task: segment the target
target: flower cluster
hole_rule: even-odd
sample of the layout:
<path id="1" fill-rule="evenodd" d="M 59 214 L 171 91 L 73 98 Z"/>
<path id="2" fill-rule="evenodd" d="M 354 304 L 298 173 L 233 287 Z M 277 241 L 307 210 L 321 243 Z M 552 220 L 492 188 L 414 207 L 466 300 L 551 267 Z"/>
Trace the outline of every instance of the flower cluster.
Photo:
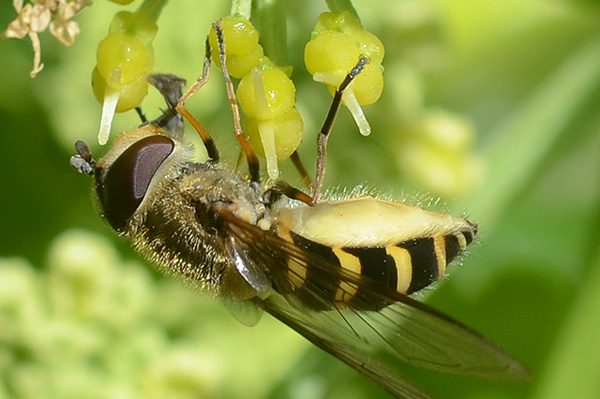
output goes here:
<path id="1" fill-rule="evenodd" d="M 104 145 L 108 140 L 112 118 L 115 112 L 124 112 L 139 106 L 147 93 L 148 85 L 147 77 L 151 73 L 154 63 L 154 55 L 152 43 L 158 29 L 157 25 L 150 18 L 144 8 L 133 13 L 124 11 L 115 15 L 109 27 L 109 34 L 99 43 L 97 53 L 97 64 L 92 73 L 92 83 L 95 96 L 103 105 L 102 121 L 99 136 L 99 142 Z"/>
<path id="2" fill-rule="evenodd" d="M 289 76 L 290 68 L 279 68 L 266 56 L 260 43 L 258 32 L 247 19 L 236 16 L 230 16 L 223 19 L 221 25 L 223 32 L 227 57 L 227 68 L 231 76 L 241 78 L 237 91 L 239 101 L 246 118 L 244 125 L 247 138 L 258 154 L 265 157 L 269 178 L 276 179 L 279 173 L 278 162 L 289 157 L 297 148 L 301 141 L 304 126 L 300 114 L 295 107 L 295 87 Z M 213 59 L 220 65 L 216 35 L 213 30 L 209 38 L 213 52 Z"/>
<path id="3" fill-rule="evenodd" d="M 267 320 L 248 332 L 226 326 L 237 326 L 238 322 L 219 310 L 220 304 L 202 299 L 197 292 L 172 279 L 156 279 L 145 263 L 122 260 L 115 247 L 106 238 L 75 228 L 53 239 L 46 268 L 32 266 L 25 259 L 0 257 L 0 398 L 89 398 L 117 398 L 180 399 L 205 397 L 256 398 L 265 397 L 266 380 L 278 378 L 283 364 L 292 364 L 301 353 L 304 343 L 298 336 L 273 320 Z M 226 362 L 222 354 L 234 350 L 230 345 L 231 340 L 238 340 L 240 348 L 248 348 L 244 355 L 257 359 L 255 366 L 249 371 L 245 362 Z M 276 345 L 258 344 L 265 331 L 281 328 Z M 211 343 L 216 335 L 227 338 L 221 342 Z M 230 381 L 239 379 L 244 382 L 232 387 Z M 273 356 L 278 357 L 278 362 L 272 363 Z"/>
<path id="4" fill-rule="evenodd" d="M 306 46 L 304 58 L 307 69 L 313 76 L 314 80 L 328 85 L 333 93 L 355 65 L 361 55 L 367 57 L 370 61 L 354 81 L 344 92 L 342 96 L 343 101 L 353 115 L 362 134 L 366 135 L 370 134 L 370 127 L 360 106 L 372 104 L 378 100 L 383 90 L 383 67 L 384 47 L 380 40 L 373 34 L 363 29 L 359 21 L 347 11 L 340 14 L 328 12 L 321 14 L 309 42 Z"/>

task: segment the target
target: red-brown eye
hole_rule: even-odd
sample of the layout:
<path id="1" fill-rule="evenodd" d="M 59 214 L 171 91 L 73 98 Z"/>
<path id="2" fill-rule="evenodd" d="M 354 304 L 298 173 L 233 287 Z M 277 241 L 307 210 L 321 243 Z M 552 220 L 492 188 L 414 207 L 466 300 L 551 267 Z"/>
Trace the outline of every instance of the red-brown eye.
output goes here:
<path id="1" fill-rule="evenodd" d="M 174 143 L 169 137 L 154 135 L 137 141 L 121 154 L 104 174 L 101 169 L 96 169 L 96 190 L 102 207 L 103 213 L 108 222 L 115 230 L 120 231 L 124 229 L 128 221 L 137 209 L 144 198 L 153 178 L 161 164 L 167 159 L 174 149 Z"/>

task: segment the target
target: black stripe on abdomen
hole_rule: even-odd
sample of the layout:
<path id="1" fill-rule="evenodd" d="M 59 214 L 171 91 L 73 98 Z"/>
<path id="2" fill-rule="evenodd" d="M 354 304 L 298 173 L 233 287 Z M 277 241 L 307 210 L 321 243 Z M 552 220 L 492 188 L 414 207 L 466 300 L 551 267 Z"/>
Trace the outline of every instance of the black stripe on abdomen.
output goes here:
<path id="1" fill-rule="evenodd" d="M 386 253 L 385 247 L 349 247 L 345 248 L 341 248 L 346 252 L 352 254 L 358 258 L 362 266 L 361 275 L 368 278 L 372 279 L 373 281 L 391 289 L 396 290 L 397 282 L 397 272 L 395 263 L 392 257 Z"/>
<path id="2" fill-rule="evenodd" d="M 409 295 L 420 290 L 437 280 L 443 275 L 447 264 L 462 252 L 468 240 L 462 233 L 433 237 L 417 238 L 386 246 L 368 247 L 331 247 L 312 241 L 290 231 L 290 238 L 306 257 L 298 257 L 288 256 L 288 289 L 277 289 L 281 293 L 290 293 L 312 310 L 320 311 L 333 309 L 335 305 L 344 303 L 357 310 L 379 310 L 393 303 L 395 295 L 390 295 L 391 291 Z M 275 284 L 277 288 L 284 284 Z"/>
<path id="3" fill-rule="evenodd" d="M 299 235 L 292 232 L 291 235 L 295 245 L 308 254 L 307 259 L 310 263 L 306 264 L 296 263 L 296 268 L 301 268 L 300 273 L 296 272 L 299 277 L 300 282 L 296 284 L 294 291 L 296 296 L 300 301 L 313 310 L 319 311 L 332 309 L 335 298 L 340 282 L 340 272 L 341 266 L 338 258 L 333 252 L 332 248 L 307 239 Z M 323 265 L 315 264 L 309 261 L 313 258 L 313 262 L 323 261 Z M 287 263 L 296 262 L 296 260 L 289 258 Z"/>
<path id="4" fill-rule="evenodd" d="M 342 250 L 356 257 L 360 261 L 361 267 L 361 278 L 370 279 L 369 283 L 364 286 L 359 285 L 353 297 L 348 301 L 348 305 L 358 310 L 378 310 L 394 302 L 387 297 L 384 293 L 389 290 L 395 292 L 397 289 L 397 283 L 398 277 L 397 266 L 394 260 L 386 251 L 385 247 L 347 247 Z M 377 285 L 380 285 L 382 289 L 377 289 Z"/>
<path id="5" fill-rule="evenodd" d="M 439 278 L 438 263 L 434 246 L 434 239 L 430 237 L 428 238 L 421 238 L 410 240 L 397 244 L 398 247 L 404 248 L 409 251 L 411 259 L 412 269 L 412 277 L 410 285 L 407 291 L 407 295 L 413 293 L 429 285 Z"/>
<path id="6" fill-rule="evenodd" d="M 457 236 L 453 235 L 446 235 L 444 238 L 445 245 L 446 263 L 448 264 L 461 253 L 461 247 L 458 240 Z"/>
<path id="7" fill-rule="evenodd" d="M 346 305 L 358 310 L 378 310 L 395 302 L 384 292 L 395 292 L 397 288 L 397 266 L 394 260 L 386 251 L 386 247 L 336 247 L 332 248 L 307 239 L 292 232 L 291 236 L 294 243 L 297 247 L 307 254 L 306 260 L 308 264 L 302 263 L 302 260 L 288 257 L 288 272 L 294 276 L 290 280 L 294 287 L 292 292 L 303 304 L 313 310 L 320 311 L 333 309 L 335 303 Z M 354 258 L 351 263 L 347 257 Z"/>

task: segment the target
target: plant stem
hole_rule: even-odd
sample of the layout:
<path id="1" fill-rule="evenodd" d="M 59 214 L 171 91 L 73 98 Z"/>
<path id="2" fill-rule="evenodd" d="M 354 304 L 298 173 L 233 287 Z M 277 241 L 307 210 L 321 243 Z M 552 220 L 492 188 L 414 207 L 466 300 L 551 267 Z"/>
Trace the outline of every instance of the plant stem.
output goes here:
<path id="1" fill-rule="evenodd" d="M 231 10 L 230 15 L 238 14 L 245 18 L 249 20 L 251 16 L 252 8 L 252 0 L 232 0 Z"/>
<path id="2" fill-rule="evenodd" d="M 156 23 L 165 5 L 167 4 L 168 0 L 145 0 L 139 7 L 138 11 L 145 10 L 151 20 Z"/>
<path id="3" fill-rule="evenodd" d="M 253 11 L 253 23 L 260 33 L 260 42 L 264 49 L 266 55 L 278 66 L 284 66 L 288 64 L 287 41 L 286 7 L 285 0 L 255 0 L 255 7 Z"/>
<path id="4" fill-rule="evenodd" d="M 333 12 L 339 14 L 345 11 L 347 11 L 352 15 L 358 20 L 360 19 L 350 0 L 326 0 L 329 9 Z"/>

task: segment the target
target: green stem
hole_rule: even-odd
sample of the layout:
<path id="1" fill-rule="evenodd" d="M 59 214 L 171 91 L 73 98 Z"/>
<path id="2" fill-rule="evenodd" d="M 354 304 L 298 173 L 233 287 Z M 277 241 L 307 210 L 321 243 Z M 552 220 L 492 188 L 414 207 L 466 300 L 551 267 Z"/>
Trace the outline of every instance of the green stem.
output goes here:
<path id="1" fill-rule="evenodd" d="M 144 10 L 152 21 L 156 23 L 165 5 L 167 4 L 168 0 L 145 0 L 139 7 L 138 11 Z"/>
<path id="2" fill-rule="evenodd" d="M 327 5 L 330 10 L 335 13 L 339 14 L 345 11 L 347 11 L 352 15 L 358 20 L 360 21 L 360 19 L 350 0 L 326 0 Z"/>
<path id="3" fill-rule="evenodd" d="M 232 0 L 231 10 L 230 14 L 233 15 L 237 14 L 249 20 L 251 16 L 252 8 L 252 0 Z"/>
<path id="4" fill-rule="evenodd" d="M 288 64 L 287 41 L 286 9 L 285 0 L 255 0 L 253 15 L 253 23 L 260 33 L 260 42 L 264 49 L 266 55 L 278 66 L 284 66 Z"/>

